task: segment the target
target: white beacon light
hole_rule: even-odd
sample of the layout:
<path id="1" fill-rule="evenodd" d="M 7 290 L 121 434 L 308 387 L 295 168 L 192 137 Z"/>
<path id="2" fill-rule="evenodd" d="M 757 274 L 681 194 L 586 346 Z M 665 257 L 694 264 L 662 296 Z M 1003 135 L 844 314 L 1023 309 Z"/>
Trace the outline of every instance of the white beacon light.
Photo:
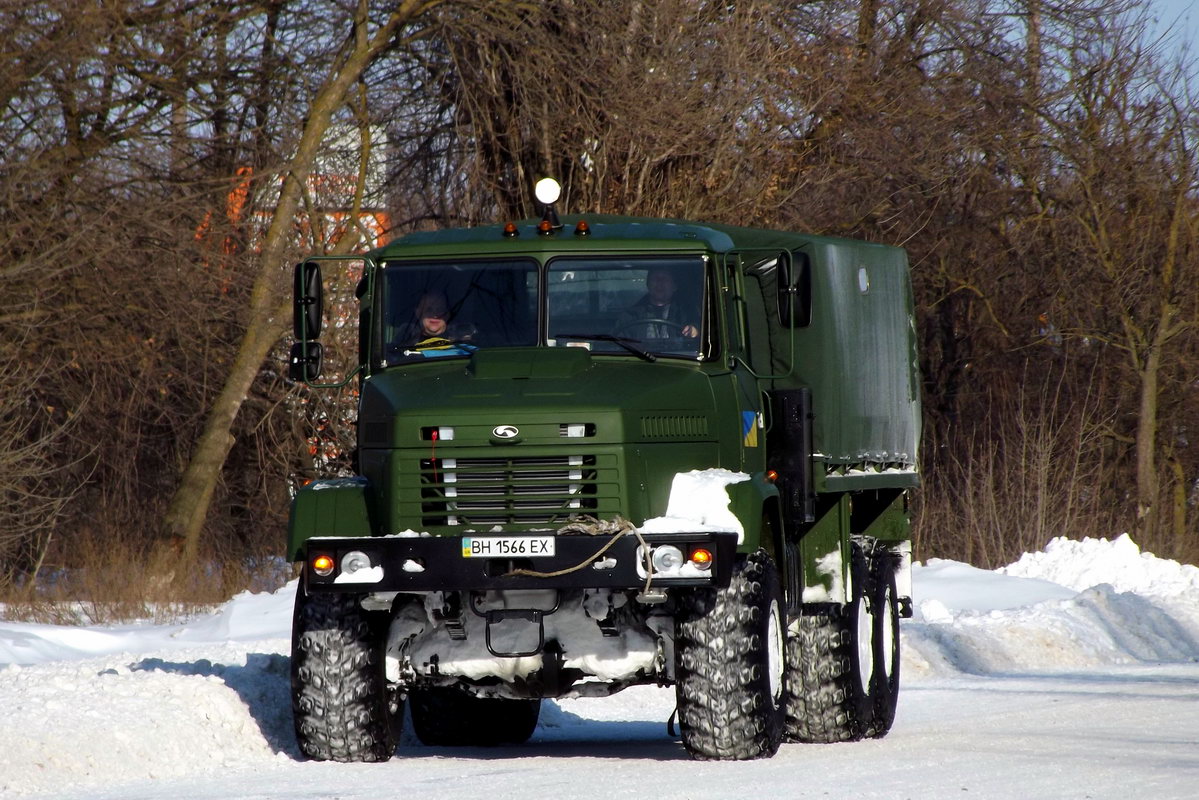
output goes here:
<path id="1" fill-rule="evenodd" d="M 559 198 L 561 194 L 561 187 L 559 183 L 552 178 L 544 178 L 535 183 L 535 196 L 537 200 L 543 204 L 548 205 L 555 203 Z"/>

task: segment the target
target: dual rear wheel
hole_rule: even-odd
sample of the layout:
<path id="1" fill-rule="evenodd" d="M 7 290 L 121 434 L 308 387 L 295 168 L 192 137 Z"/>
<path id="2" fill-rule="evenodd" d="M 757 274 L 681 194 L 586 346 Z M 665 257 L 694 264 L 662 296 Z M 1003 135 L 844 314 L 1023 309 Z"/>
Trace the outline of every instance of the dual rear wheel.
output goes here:
<path id="1" fill-rule="evenodd" d="M 880 546 L 854 542 L 849 603 L 842 605 L 805 606 L 801 615 L 792 622 L 787 649 L 788 702 L 786 735 L 792 741 L 826 743 L 884 737 L 893 724 L 898 696 L 900 653 L 898 597 L 896 592 L 893 557 Z"/>

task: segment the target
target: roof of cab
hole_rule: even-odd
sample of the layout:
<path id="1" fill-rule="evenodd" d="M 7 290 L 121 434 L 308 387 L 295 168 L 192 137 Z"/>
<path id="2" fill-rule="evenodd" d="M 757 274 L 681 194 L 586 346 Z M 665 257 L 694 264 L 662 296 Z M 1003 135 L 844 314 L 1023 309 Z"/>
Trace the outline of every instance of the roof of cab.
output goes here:
<path id="1" fill-rule="evenodd" d="M 805 234 L 659 218 L 582 214 L 561 216 L 562 228 L 549 235 L 538 234 L 539 219 L 527 219 L 516 223 L 517 235 L 504 236 L 504 226 L 499 224 L 410 233 L 372 252 L 371 256 L 377 260 L 400 257 L 467 254 L 476 255 L 523 255 L 531 252 L 608 251 L 705 251 L 720 253 L 741 249 L 791 249 L 821 242 L 847 243 L 851 240 Z M 585 220 L 589 231 L 587 235 L 576 235 L 576 224 Z M 885 247 L 853 240 L 856 246 Z"/>

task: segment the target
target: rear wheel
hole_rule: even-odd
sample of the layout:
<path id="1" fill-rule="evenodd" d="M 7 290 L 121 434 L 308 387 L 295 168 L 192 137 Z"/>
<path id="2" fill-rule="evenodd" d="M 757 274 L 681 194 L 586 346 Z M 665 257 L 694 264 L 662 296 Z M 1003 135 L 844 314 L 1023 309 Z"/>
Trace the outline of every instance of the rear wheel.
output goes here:
<path id="1" fill-rule="evenodd" d="M 415 733 L 422 743 L 431 746 L 492 746 L 523 743 L 529 739 L 536 727 L 540 710 L 540 700 L 477 697 L 452 687 L 434 687 L 410 691 L 409 705 Z"/>
<path id="2" fill-rule="evenodd" d="M 899 689 L 900 655 L 899 610 L 894 570 L 890 560 L 884 552 L 874 562 L 873 601 L 874 641 L 873 713 L 865 735 L 874 738 L 881 738 L 889 732 L 895 718 Z"/>
<path id="3" fill-rule="evenodd" d="M 787 708 L 786 735 L 791 741 L 826 743 L 859 740 L 867 735 L 874 714 L 875 694 L 875 625 L 871 613 L 869 569 L 865 552 L 855 543 L 852 549 L 850 600 L 846 605 L 807 606 L 793 622 L 787 648 Z"/>
<path id="4" fill-rule="evenodd" d="M 402 718 L 402 702 L 394 692 L 389 692 L 384 675 L 384 656 L 388 614 L 363 611 L 355 594 L 307 594 L 302 584 L 297 590 L 292 632 L 291 682 L 293 715 L 297 740 L 304 754 L 313 759 L 349 762 L 387 761 L 394 752 Z"/>
<path id="5" fill-rule="evenodd" d="M 742 760 L 773 756 L 780 744 L 783 730 L 785 626 L 781 588 L 775 564 L 765 551 L 760 550 L 737 563 L 729 588 L 695 591 L 684 600 L 676 624 L 676 692 L 682 741 L 689 754 L 696 759 Z"/>

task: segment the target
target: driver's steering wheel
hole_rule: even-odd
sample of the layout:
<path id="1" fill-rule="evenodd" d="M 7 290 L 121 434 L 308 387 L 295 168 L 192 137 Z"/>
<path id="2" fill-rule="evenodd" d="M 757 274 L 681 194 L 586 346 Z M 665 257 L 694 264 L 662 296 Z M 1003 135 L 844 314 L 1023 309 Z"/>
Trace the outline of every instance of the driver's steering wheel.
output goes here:
<path id="1" fill-rule="evenodd" d="M 643 318 L 628 322 L 618 327 L 613 333 L 617 335 L 638 327 L 654 325 L 662 325 L 674 330 L 677 337 L 685 337 L 685 330 L 688 326 L 684 324 L 660 318 Z"/>

